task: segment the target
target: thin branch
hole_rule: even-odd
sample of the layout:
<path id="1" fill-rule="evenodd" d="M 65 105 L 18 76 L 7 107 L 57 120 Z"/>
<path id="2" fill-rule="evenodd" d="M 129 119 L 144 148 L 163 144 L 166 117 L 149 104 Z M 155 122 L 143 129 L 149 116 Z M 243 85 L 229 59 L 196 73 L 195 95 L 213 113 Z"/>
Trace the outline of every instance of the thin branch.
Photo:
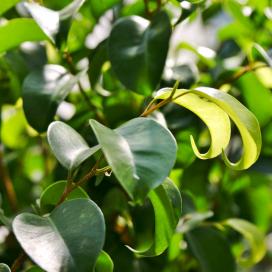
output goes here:
<path id="1" fill-rule="evenodd" d="M 7 198 L 11 207 L 11 208 L 15 213 L 17 210 L 17 199 L 14 187 L 11 179 L 7 168 L 4 163 L 3 158 L 3 152 L 0 145 L 0 178 L 5 188 L 7 194 Z"/>
<path id="2" fill-rule="evenodd" d="M 27 256 L 25 252 L 21 252 L 20 254 L 13 263 L 11 267 L 11 272 L 15 272 L 22 266 L 24 262 L 27 258 Z"/>

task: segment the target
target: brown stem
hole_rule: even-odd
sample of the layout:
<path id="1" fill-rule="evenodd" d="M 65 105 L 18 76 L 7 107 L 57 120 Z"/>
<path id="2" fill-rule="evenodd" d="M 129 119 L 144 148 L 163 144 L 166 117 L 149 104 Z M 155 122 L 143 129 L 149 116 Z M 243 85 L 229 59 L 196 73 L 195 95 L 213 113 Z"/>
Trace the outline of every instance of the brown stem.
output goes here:
<path id="1" fill-rule="evenodd" d="M 21 252 L 20 254 L 13 263 L 11 267 L 11 272 L 15 272 L 22 266 L 24 262 L 27 258 L 27 254 L 26 256 L 25 252 Z"/>
<path id="2" fill-rule="evenodd" d="M 145 13 L 147 17 L 148 18 L 149 18 L 153 15 L 152 14 L 149 9 L 149 0 L 143 0 L 144 2 L 145 9 Z"/>
<path id="3" fill-rule="evenodd" d="M 11 207 L 11 208 L 15 213 L 17 210 L 17 199 L 13 184 L 9 174 L 8 170 L 5 165 L 3 161 L 3 153 L 0 145 L 0 178 L 5 188 L 7 194 L 7 198 Z"/>

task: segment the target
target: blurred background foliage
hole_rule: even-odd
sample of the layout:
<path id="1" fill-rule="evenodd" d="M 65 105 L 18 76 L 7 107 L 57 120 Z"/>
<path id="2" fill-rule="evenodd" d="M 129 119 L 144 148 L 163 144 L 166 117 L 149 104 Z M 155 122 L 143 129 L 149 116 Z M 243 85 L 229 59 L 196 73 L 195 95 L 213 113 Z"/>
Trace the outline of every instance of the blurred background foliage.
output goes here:
<path id="1" fill-rule="evenodd" d="M 217 229 L 211 227 L 211 222 L 223 222 L 229 218 L 245 219 L 256 225 L 265 236 L 267 251 L 265 258 L 255 266 L 238 264 L 237 271 L 258 271 L 267 272 L 272 270 L 272 96 L 272 72 L 270 58 L 272 46 L 272 6 L 270 0 L 198 0 L 193 1 L 161 0 L 87 0 L 73 18 L 69 33 L 65 24 L 56 38 L 56 44 L 49 41 L 34 42 L 26 41 L 20 45 L 15 41 L 13 46 L 5 45 L 7 40 L 20 37 L 24 30 L 16 27 L 6 36 L 3 31 L 6 21 L 20 17 L 30 17 L 21 2 L 6 11 L 0 17 L 0 83 L 1 131 L 0 170 L 1 206 L 0 221 L 12 219 L 18 212 L 35 210 L 36 202 L 44 188 L 56 181 L 65 180 L 67 175 L 66 170 L 56 161 L 49 148 L 45 134 L 37 132 L 41 126 L 40 132 L 46 131 L 40 119 L 47 105 L 37 111 L 37 115 L 31 113 L 34 120 L 26 120 L 27 109 L 23 110 L 22 90 L 27 87 L 26 76 L 50 64 L 63 66 L 73 74 L 83 71 L 80 77 L 80 86 L 71 83 L 71 92 L 48 108 L 53 119 L 55 113 L 51 106 L 57 109 L 55 119 L 64 121 L 76 129 L 92 146 L 96 141 L 87 121 L 92 118 L 113 128 L 132 118 L 139 116 L 151 99 L 148 83 L 134 92 L 128 89 L 112 65 L 108 51 L 108 41 L 112 26 L 120 18 L 135 15 L 151 20 L 162 10 L 166 11 L 171 21 L 172 29 L 166 61 L 161 68 L 160 58 L 152 59 L 152 64 L 163 71 L 159 86 L 154 86 L 154 91 L 163 87 L 171 87 L 179 79 L 181 88 L 192 88 L 196 86 L 214 87 L 233 95 L 255 114 L 261 126 L 263 145 L 259 160 L 249 170 L 235 171 L 226 167 L 220 157 L 206 161 L 197 159 L 192 150 L 189 138 L 192 134 L 203 151 L 209 147 L 209 133 L 203 122 L 189 111 L 174 104 L 169 104 L 152 116 L 167 125 L 177 139 L 179 149 L 175 166 L 170 175 L 171 179 L 177 184 L 183 196 L 183 221 L 189 222 L 181 227 L 203 226 L 189 232 L 184 230 L 175 234 L 168 250 L 160 256 L 153 258 L 138 258 L 123 245 L 133 243 L 136 238 L 140 241 L 150 234 L 145 231 L 153 228 L 152 214 L 149 205 L 132 209 L 127 203 L 126 197 L 117 184 L 113 175 L 105 176 L 99 186 L 90 181 L 85 189 L 94 201 L 102 208 L 107 223 L 107 237 L 105 249 L 114 261 L 115 271 L 147 272 L 158 271 L 168 272 L 185 271 L 234 271 L 234 258 L 247 257 L 255 250 L 241 235 L 225 226 Z M 11 265 L 20 252 L 19 246 L 7 227 L 3 223 L 0 227 L 0 261 Z M 239 135 L 234 129 L 229 149 L 232 160 L 238 159 L 243 147 Z M 69 4 L 69 0 L 42 0 L 37 2 L 53 10 L 60 10 Z M 131 68 L 123 73 L 124 81 L 139 70 L 137 62 L 133 62 Z M 117 31 L 116 35 L 120 40 L 129 38 L 128 33 Z M 157 50 L 163 55 L 165 45 L 158 43 Z M 209 262 L 214 262 L 217 270 L 210 270 Z M 23 97 L 24 101 L 30 98 L 33 108 L 33 96 Z M 26 271 L 30 264 L 29 259 L 26 263 Z M 37 124 L 35 129 L 29 125 Z"/>

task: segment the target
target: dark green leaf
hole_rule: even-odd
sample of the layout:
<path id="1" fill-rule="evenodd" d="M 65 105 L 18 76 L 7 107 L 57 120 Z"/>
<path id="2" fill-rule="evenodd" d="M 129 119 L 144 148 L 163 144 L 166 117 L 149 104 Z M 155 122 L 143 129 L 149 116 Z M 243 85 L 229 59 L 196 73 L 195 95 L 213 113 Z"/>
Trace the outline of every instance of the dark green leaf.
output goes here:
<path id="1" fill-rule="evenodd" d="M 28 213 L 24 213 L 17 216 L 13 222 L 13 229 L 17 239 L 27 254 L 43 269 L 47 271 L 74 271 L 84 272 L 93 270 L 99 254 L 103 247 L 105 235 L 105 225 L 103 215 L 99 208 L 93 201 L 84 199 L 77 199 L 64 202 L 52 212 L 50 216 L 42 217 Z"/>
<path id="2" fill-rule="evenodd" d="M 91 156 L 101 148 L 98 145 L 91 148 L 88 145 L 81 135 L 71 127 L 64 123 L 59 121 L 54 121 L 56 122 L 52 122 L 48 128 L 47 135 L 49 144 L 53 152 L 60 163 L 66 168 L 71 171 L 75 170 L 81 163 Z"/>
<path id="3" fill-rule="evenodd" d="M 3 263 L 0 263 L 0 272 L 11 272 L 10 268 L 8 267 L 9 266 Z"/>
<path id="4" fill-rule="evenodd" d="M 231 252 L 230 247 L 227 241 L 220 233 L 220 232 L 210 227 L 200 227 L 193 230 L 186 234 L 186 238 L 191 249 L 193 253 L 200 263 L 201 271 L 206 272 L 236 272 L 236 267 L 234 258 Z"/>
<path id="5" fill-rule="evenodd" d="M 144 118 L 135 118 L 126 123 L 114 131 L 102 125 L 94 120 L 90 120 L 90 124 L 102 148 L 104 154 L 116 177 L 132 199 L 137 200 L 143 199 L 147 195 L 150 190 L 155 188 L 165 180 L 174 164 L 176 156 L 176 143 L 174 138 L 168 130 L 152 119 Z"/>
<path id="6" fill-rule="evenodd" d="M 42 213 L 46 213 L 51 212 L 51 211 L 57 204 L 61 197 L 63 192 L 64 192 L 67 182 L 65 181 L 57 181 L 46 188 L 42 193 L 40 199 L 40 208 L 42 212 Z M 80 198 L 89 198 L 88 194 L 80 187 L 78 187 L 72 191 L 67 197 L 66 200 L 68 200 Z"/>
<path id="7" fill-rule="evenodd" d="M 149 95 L 156 87 L 159 83 L 164 66 L 168 50 L 168 45 L 171 32 L 171 27 L 169 19 L 166 13 L 162 12 L 155 15 L 151 23 L 141 17 L 133 16 L 120 19 L 116 22 L 111 32 L 109 40 L 109 57 L 114 70 L 120 81 L 128 88 L 136 92 Z"/>
<path id="8" fill-rule="evenodd" d="M 29 124 L 39 132 L 43 132 L 47 130 L 48 125 L 52 122 L 57 110 L 59 105 L 65 98 L 77 82 L 77 78 L 66 71 L 64 67 L 57 65 L 45 65 L 42 69 L 31 72 L 25 79 L 23 85 L 23 106 L 25 114 Z"/>

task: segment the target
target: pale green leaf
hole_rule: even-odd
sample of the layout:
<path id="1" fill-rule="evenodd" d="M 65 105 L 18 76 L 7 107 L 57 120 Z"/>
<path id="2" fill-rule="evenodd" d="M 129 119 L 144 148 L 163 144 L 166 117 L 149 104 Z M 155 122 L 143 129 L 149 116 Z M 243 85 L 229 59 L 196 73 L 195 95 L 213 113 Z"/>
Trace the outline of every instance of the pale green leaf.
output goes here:
<path id="1" fill-rule="evenodd" d="M 11 272 L 11 271 L 8 265 L 4 264 L 5 263 L 0 263 L 0 272 Z"/>
<path id="2" fill-rule="evenodd" d="M 206 100 L 202 99 L 196 94 L 190 93 L 186 90 L 176 90 L 174 97 L 179 97 L 175 99 L 174 98 L 173 102 L 186 108 L 196 114 L 207 126 L 209 130 L 211 138 L 211 142 L 209 150 L 203 154 L 199 152 L 194 140 L 193 136 L 190 136 L 191 140 L 192 147 L 196 156 L 202 159 L 206 159 L 213 158 L 221 154 L 222 150 L 226 148 L 229 142 L 230 138 L 231 129 L 230 125 L 230 121 L 227 114 L 215 104 Z M 158 99 L 166 99 L 171 95 L 172 89 L 165 88 L 159 91 L 155 98 Z"/>

